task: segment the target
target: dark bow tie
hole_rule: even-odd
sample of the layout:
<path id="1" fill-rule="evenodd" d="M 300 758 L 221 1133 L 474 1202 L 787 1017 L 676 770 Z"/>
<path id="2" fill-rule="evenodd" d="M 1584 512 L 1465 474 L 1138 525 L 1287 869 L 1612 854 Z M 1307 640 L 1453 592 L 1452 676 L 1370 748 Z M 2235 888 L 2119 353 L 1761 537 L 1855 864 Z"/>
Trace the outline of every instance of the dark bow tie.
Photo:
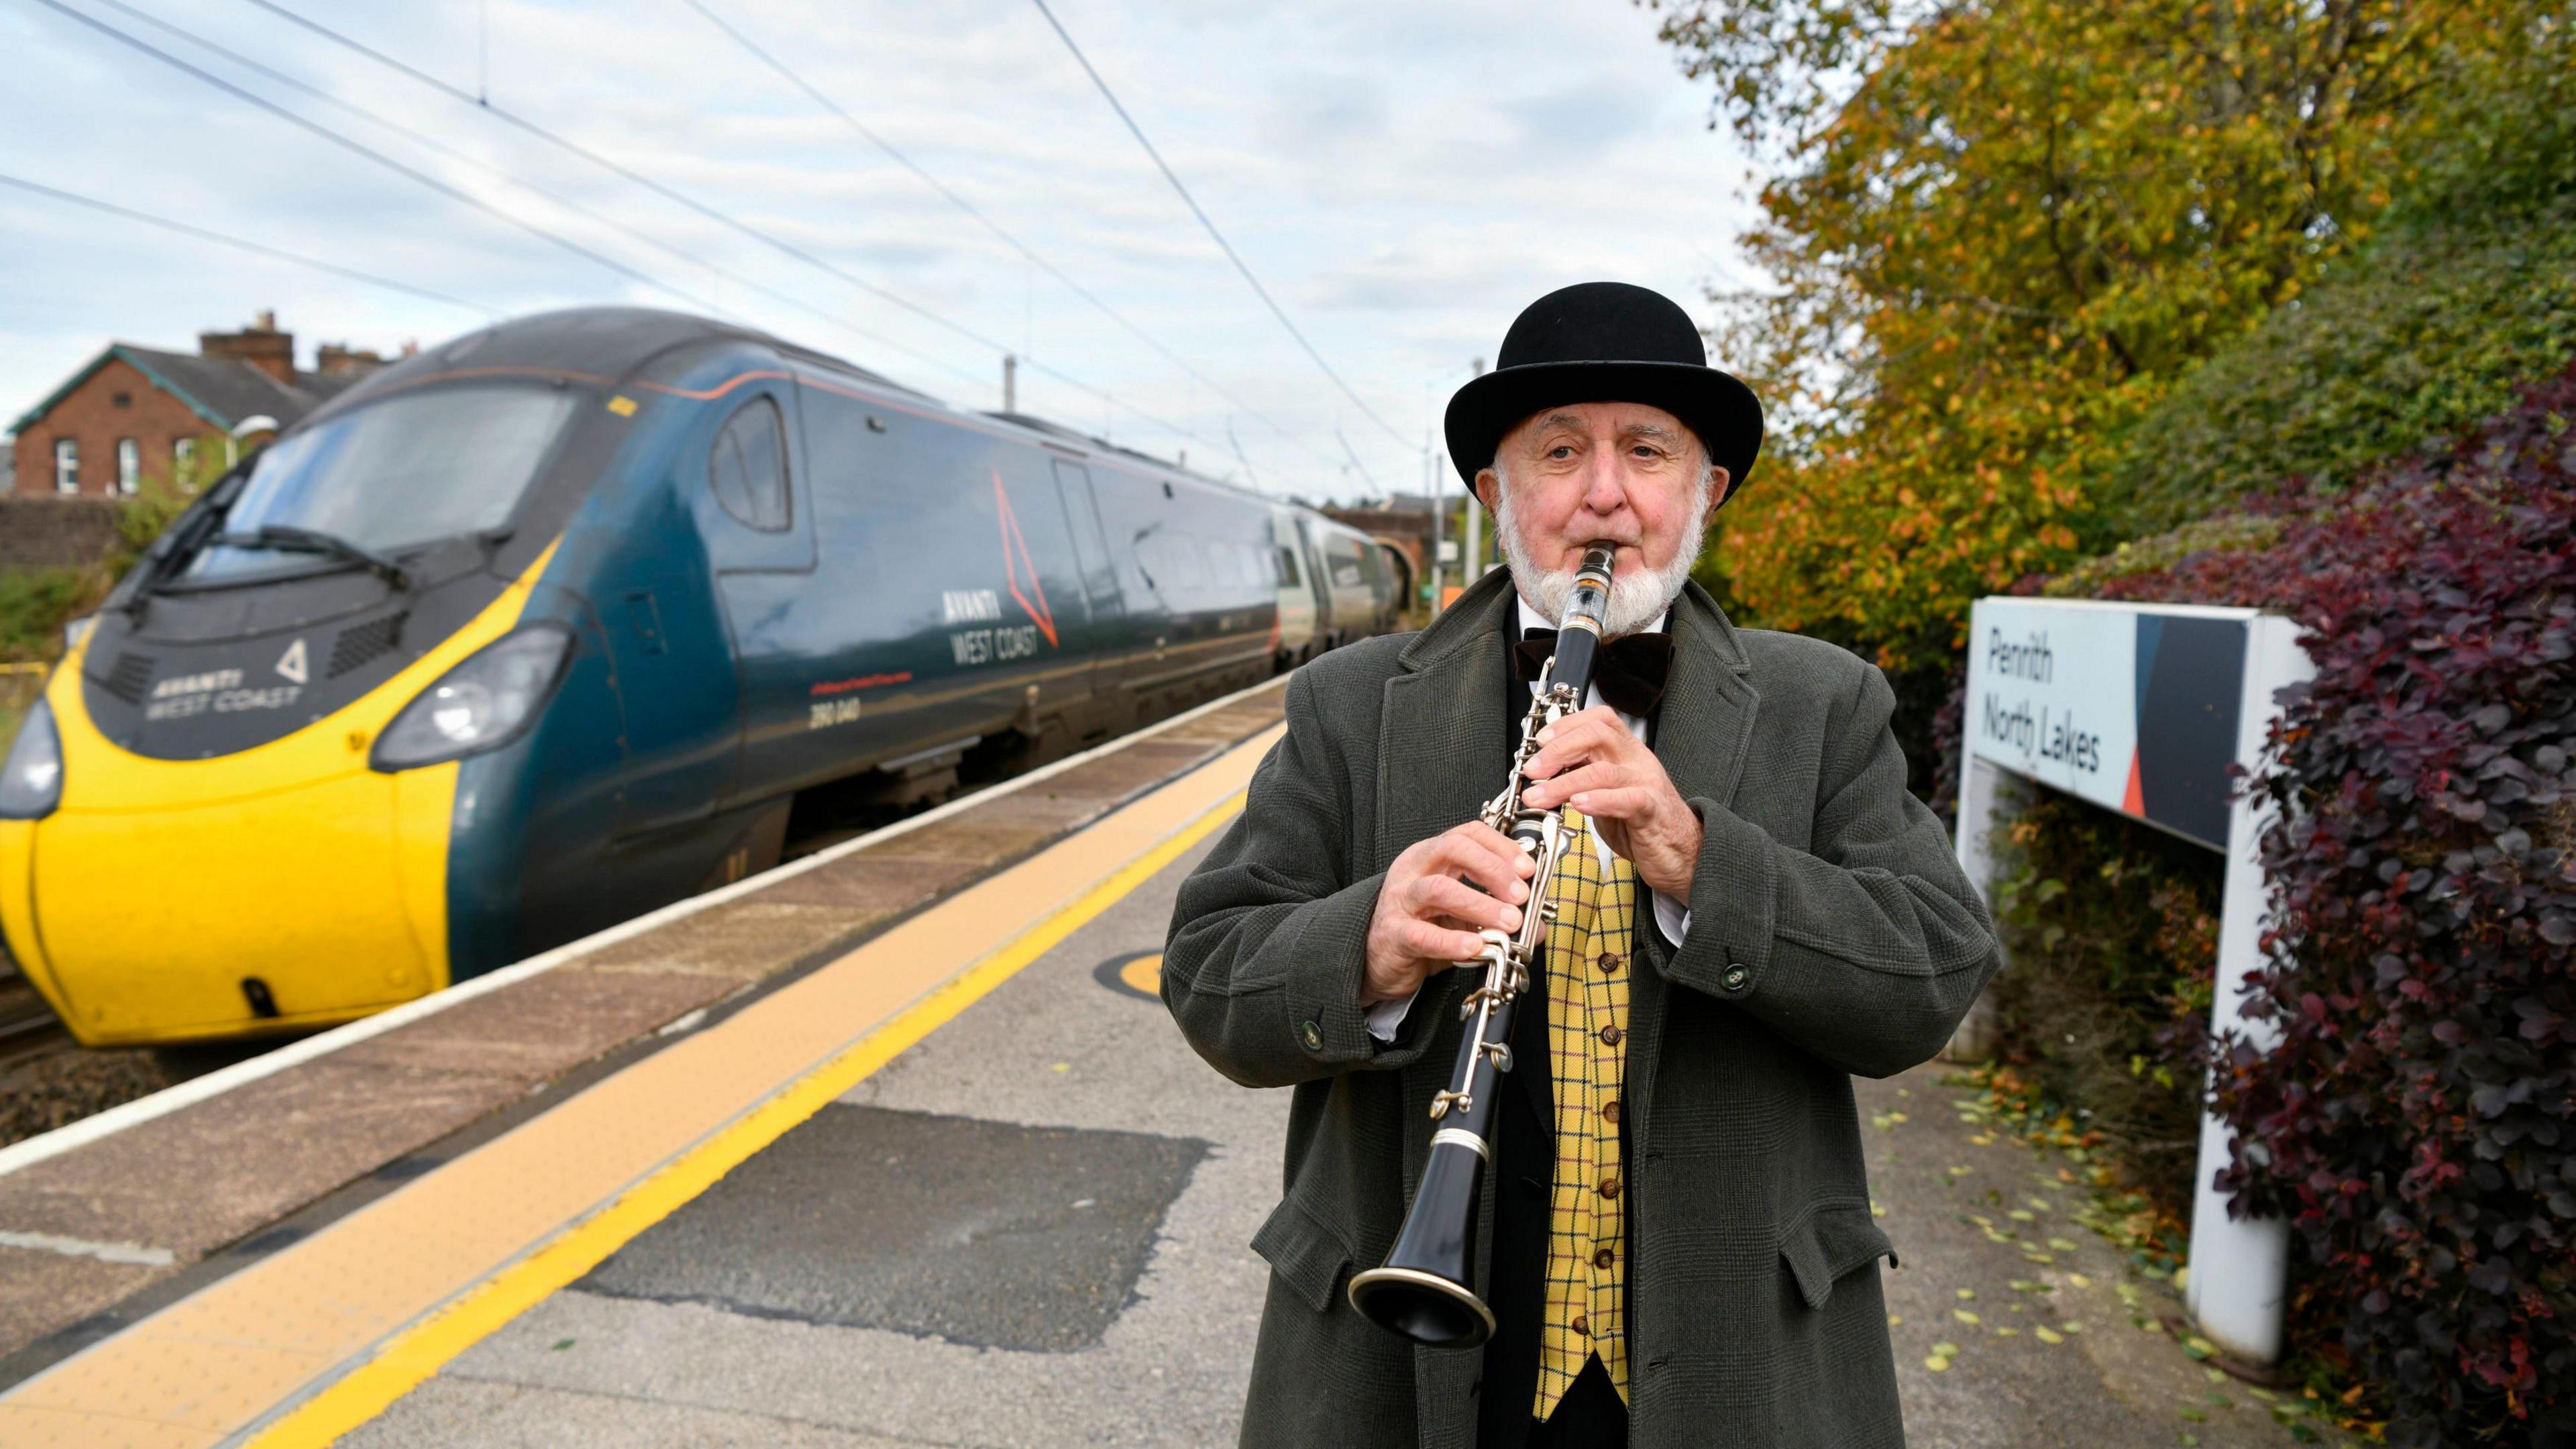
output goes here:
<path id="1" fill-rule="evenodd" d="M 1606 643 L 1598 652 L 1593 682 L 1602 700 L 1623 713 L 1640 720 L 1651 717 L 1664 691 L 1674 647 L 1670 633 L 1629 635 Z M 1556 630 L 1529 628 L 1514 651 L 1518 676 L 1523 683 L 1536 683 L 1555 649 Z"/>

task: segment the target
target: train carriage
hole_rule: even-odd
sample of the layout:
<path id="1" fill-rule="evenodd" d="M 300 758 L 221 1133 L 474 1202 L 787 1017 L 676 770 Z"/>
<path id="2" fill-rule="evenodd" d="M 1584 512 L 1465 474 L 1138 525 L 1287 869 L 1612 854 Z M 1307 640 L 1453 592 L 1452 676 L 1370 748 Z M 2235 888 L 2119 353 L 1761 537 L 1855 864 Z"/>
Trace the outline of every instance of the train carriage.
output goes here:
<path id="1" fill-rule="evenodd" d="M 509 322 L 421 354 L 354 386 L 199 499 L 119 585 L 52 679 L 0 770 L 0 939 L 84 1043 L 162 1042 L 327 1025 L 423 994 L 776 862 L 794 826 L 853 804 L 899 807 L 1147 723 L 1390 623 L 1395 599 L 1361 534 L 1033 418 L 963 412 L 839 361 L 753 332 L 645 309 L 584 309 Z"/>

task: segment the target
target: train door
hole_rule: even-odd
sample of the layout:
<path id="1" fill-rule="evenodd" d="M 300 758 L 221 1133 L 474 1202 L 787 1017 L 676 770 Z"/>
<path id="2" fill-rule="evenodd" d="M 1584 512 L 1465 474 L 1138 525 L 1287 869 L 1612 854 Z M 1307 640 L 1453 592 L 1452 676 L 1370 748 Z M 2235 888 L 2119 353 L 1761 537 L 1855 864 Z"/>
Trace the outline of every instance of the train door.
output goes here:
<path id="1" fill-rule="evenodd" d="M 1054 477 L 1081 583 L 1081 601 L 1089 627 L 1086 645 L 1091 663 L 1084 685 L 1095 701 L 1105 701 L 1113 695 L 1131 649 L 1126 633 L 1123 604 L 1088 468 L 1082 464 L 1059 458 L 1052 460 Z"/>
<path id="2" fill-rule="evenodd" d="M 736 800 L 764 799 L 790 788 L 770 743 L 805 730 L 804 665 L 822 625 L 814 598 L 817 557 L 814 509 L 798 392 L 787 379 L 765 380 L 751 386 L 718 431 L 706 459 L 706 485 L 695 497 L 701 532 L 730 628 L 739 693 L 740 764 L 729 795 Z"/>
<path id="3" fill-rule="evenodd" d="M 1301 516 L 1297 521 L 1297 532 L 1301 546 L 1306 578 L 1314 601 L 1318 653 L 1339 642 L 1338 631 L 1346 622 L 1336 617 L 1323 550 L 1319 547 L 1312 519 Z"/>
<path id="4" fill-rule="evenodd" d="M 1276 581 L 1277 650 L 1286 662 L 1300 662 L 1310 656 L 1318 626 L 1315 598 L 1308 580 L 1294 515 L 1283 509 L 1272 512 L 1269 534 L 1273 557 L 1272 567 Z"/>
<path id="5" fill-rule="evenodd" d="M 1091 481 L 1122 602 L 1124 623 L 1119 633 L 1126 642 L 1116 676 L 1115 695 L 1122 705 L 1136 705 L 1140 691 L 1167 669 L 1165 661 L 1185 620 L 1176 599 L 1176 579 L 1159 563 L 1168 551 L 1172 520 L 1171 501 L 1162 484 L 1110 466 L 1092 474 Z M 1130 721 L 1146 717 L 1131 712 Z"/>
<path id="6" fill-rule="evenodd" d="M 746 679 L 736 664 L 770 647 L 766 624 L 781 579 L 802 578 L 814 568 L 812 529 L 797 491 L 795 395 L 765 381 L 752 386 L 710 425 L 703 443 L 682 449 L 665 495 L 635 530 L 642 565 L 615 596 L 598 601 L 614 643 L 630 764 L 621 813 L 621 834 L 636 835 L 705 820 L 737 789 Z"/>

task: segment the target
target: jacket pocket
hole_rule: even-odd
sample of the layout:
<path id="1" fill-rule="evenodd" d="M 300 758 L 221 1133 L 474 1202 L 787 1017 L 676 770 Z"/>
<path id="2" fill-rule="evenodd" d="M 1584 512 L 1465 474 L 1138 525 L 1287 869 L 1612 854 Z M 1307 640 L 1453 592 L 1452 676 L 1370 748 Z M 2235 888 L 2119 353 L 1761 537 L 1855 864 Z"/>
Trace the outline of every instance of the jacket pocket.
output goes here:
<path id="1" fill-rule="evenodd" d="M 1836 1279 L 1884 1255 L 1894 1264 L 1896 1257 L 1892 1242 L 1876 1224 L 1866 1200 L 1836 1200 L 1818 1204 L 1783 1231 L 1780 1252 L 1809 1309 L 1821 1309 L 1829 1299 Z"/>
<path id="2" fill-rule="evenodd" d="M 1278 1277 L 1319 1313 L 1327 1311 L 1344 1270 L 1350 1265 L 1352 1255 L 1338 1235 L 1291 1200 L 1283 1200 L 1252 1239 L 1250 1246 L 1269 1263 Z"/>

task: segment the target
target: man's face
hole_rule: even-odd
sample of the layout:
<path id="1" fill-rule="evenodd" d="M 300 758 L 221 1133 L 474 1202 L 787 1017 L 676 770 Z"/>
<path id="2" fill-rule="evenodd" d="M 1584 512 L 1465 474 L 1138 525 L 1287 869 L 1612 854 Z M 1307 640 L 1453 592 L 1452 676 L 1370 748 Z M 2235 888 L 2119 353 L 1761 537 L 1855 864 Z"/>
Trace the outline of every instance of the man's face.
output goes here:
<path id="1" fill-rule="evenodd" d="M 1541 570 L 1556 572 L 1576 569 L 1587 545 L 1600 540 L 1617 545 L 1615 572 L 1620 577 L 1671 570 L 1678 556 L 1686 566 L 1701 546 L 1691 523 L 1705 519 L 1700 494 L 1704 456 L 1698 439 L 1671 413 L 1645 404 L 1585 403 L 1556 407 L 1523 421 L 1499 442 L 1495 467 L 1477 474 L 1477 495 L 1491 509 L 1500 487 L 1511 488 L 1511 519 L 1526 557 Z M 1726 474 L 1721 468 L 1710 473 L 1712 496 L 1725 490 Z"/>

